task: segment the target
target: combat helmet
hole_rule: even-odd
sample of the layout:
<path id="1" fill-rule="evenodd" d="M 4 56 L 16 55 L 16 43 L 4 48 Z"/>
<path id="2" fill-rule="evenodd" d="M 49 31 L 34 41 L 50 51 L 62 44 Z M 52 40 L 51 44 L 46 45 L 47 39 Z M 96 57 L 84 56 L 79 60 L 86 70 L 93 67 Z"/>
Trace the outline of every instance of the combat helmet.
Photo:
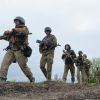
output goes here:
<path id="1" fill-rule="evenodd" d="M 14 23 L 17 19 L 18 20 L 22 23 L 20 24 L 23 24 L 25 25 L 25 19 L 22 17 L 18 16 L 14 19 Z"/>
<path id="2" fill-rule="evenodd" d="M 44 32 L 48 32 L 46 31 L 52 32 L 52 29 L 49 27 L 45 27 Z"/>

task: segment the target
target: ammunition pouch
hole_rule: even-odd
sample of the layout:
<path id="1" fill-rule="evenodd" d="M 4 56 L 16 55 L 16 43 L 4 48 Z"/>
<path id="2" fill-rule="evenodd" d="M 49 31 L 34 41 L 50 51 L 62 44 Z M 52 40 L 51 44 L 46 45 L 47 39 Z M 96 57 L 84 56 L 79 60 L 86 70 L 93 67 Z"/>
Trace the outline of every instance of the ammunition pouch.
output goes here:
<path id="1" fill-rule="evenodd" d="M 32 55 L 32 51 L 31 47 L 27 46 L 26 47 L 25 49 L 24 47 L 23 53 L 25 57 L 30 57 Z"/>
<path id="2" fill-rule="evenodd" d="M 70 57 L 66 57 L 65 62 L 65 64 L 73 64 L 74 63 L 72 58 Z"/>
<path id="3" fill-rule="evenodd" d="M 64 59 L 66 58 L 66 55 L 64 53 L 61 58 Z"/>

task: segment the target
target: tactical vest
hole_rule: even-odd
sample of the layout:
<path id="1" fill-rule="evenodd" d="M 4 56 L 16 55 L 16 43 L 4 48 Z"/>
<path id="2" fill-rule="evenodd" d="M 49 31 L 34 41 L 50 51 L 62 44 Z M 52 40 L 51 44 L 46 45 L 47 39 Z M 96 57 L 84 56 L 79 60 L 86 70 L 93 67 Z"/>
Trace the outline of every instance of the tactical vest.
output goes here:
<path id="1" fill-rule="evenodd" d="M 78 56 L 77 61 L 77 66 L 83 66 L 83 57 Z"/>
<path id="2" fill-rule="evenodd" d="M 14 29 L 17 33 L 18 34 L 24 33 L 26 35 L 24 37 L 19 35 L 20 36 L 14 36 L 16 37 L 12 36 L 10 37 L 9 41 L 9 45 L 12 50 L 18 50 L 24 48 L 28 45 L 28 37 L 27 33 L 29 33 L 28 28 L 25 26 L 20 26 L 22 27 L 14 28 Z M 12 42 L 13 41 L 15 42 Z"/>
<path id="3" fill-rule="evenodd" d="M 45 41 L 46 44 L 45 44 L 39 48 L 41 53 L 51 53 L 52 52 L 53 53 L 57 44 L 56 37 L 54 35 L 50 34 L 49 36 L 45 36 L 42 41 Z M 55 41 L 54 42 L 54 40 L 55 40 Z"/>
<path id="4" fill-rule="evenodd" d="M 65 60 L 65 64 L 73 64 L 74 62 L 74 58 L 71 56 L 75 56 L 75 54 L 73 50 L 70 50 L 66 52 L 72 57 L 68 57 L 66 54 Z"/>

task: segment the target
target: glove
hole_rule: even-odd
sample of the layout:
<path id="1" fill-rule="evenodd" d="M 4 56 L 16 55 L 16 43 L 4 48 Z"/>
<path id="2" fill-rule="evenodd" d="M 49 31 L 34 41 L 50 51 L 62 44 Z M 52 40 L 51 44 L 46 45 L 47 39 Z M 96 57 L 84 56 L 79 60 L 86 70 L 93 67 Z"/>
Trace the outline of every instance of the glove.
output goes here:
<path id="1" fill-rule="evenodd" d="M 8 30 L 4 32 L 4 35 L 10 35 L 12 33 Z"/>

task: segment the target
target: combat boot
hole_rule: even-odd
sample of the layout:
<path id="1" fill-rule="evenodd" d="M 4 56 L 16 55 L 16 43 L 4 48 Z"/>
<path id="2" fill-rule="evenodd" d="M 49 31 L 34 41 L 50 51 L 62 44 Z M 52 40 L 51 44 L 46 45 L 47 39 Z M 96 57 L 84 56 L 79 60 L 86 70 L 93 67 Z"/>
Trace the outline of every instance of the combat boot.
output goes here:
<path id="1" fill-rule="evenodd" d="M 33 77 L 29 79 L 30 81 L 30 83 L 35 83 L 35 78 Z"/>
<path id="2" fill-rule="evenodd" d="M 6 82 L 6 78 L 0 78 L 0 83 Z"/>
<path id="3" fill-rule="evenodd" d="M 75 80 L 74 76 L 73 78 L 72 76 L 71 81 L 74 85 Z"/>
<path id="4" fill-rule="evenodd" d="M 66 79 L 64 78 L 63 77 L 63 82 L 66 83 Z"/>

